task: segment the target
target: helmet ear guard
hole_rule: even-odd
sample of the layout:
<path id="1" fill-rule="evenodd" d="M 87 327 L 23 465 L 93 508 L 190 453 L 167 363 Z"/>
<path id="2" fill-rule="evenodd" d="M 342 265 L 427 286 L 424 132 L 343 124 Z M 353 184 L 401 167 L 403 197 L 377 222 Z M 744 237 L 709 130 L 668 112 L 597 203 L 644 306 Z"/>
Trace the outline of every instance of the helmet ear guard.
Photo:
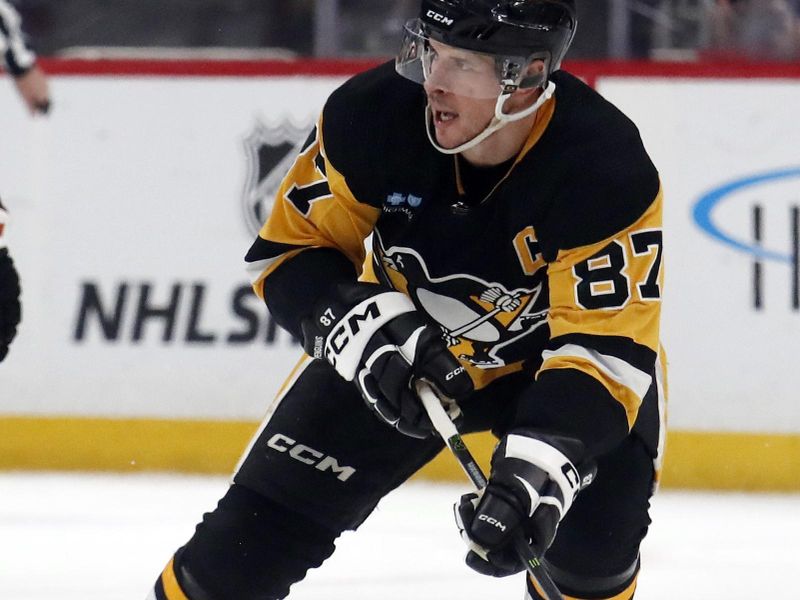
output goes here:
<path id="1" fill-rule="evenodd" d="M 503 93 L 512 93 L 518 89 L 527 89 L 540 87 L 544 87 L 547 82 L 548 65 L 551 60 L 549 53 L 543 52 L 537 52 L 522 61 L 506 57 L 496 57 L 496 67 L 499 79 L 503 88 Z M 537 73 L 528 73 L 527 71 L 534 62 L 539 60 L 543 61 L 544 65 L 544 69 Z M 505 82 L 517 82 L 512 85 Z"/>

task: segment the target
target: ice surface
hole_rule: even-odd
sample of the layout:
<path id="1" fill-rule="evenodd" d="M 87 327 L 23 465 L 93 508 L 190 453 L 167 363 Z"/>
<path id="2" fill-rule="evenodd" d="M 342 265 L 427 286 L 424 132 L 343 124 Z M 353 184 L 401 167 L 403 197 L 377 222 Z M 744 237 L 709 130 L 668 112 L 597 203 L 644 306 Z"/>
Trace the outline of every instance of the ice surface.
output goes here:
<path id="1" fill-rule="evenodd" d="M 228 486 L 226 478 L 153 475 L 137 476 L 0 473 L 0 600 L 144 600 L 153 581 L 174 550 L 189 537 L 202 513 L 212 508 Z M 800 570 L 800 495 L 715 494 L 663 491 L 654 499 L 652 528 L 643 548 L 643 568 L 636 600 L 743 600 L 747 599 L 800 600 L 797 578 Z M 469 486 L 410 483 L 388 496 L 359 532 L 342 536 L 335 556 L 292 589 L 291 600 L 470 600 L 521 599 L 523 582 L 519 577 L 497 580 L 476 575 L 462 564 L 463 549 L 451 516 L 451 503 Z"/>

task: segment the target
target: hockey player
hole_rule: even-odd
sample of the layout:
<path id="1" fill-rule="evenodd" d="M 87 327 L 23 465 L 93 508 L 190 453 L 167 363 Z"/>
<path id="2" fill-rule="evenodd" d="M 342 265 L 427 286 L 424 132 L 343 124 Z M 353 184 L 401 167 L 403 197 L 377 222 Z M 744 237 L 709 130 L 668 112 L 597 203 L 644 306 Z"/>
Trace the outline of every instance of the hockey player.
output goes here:
<path id="1" fill-rule="evenodd" d="M 20 18 L 14 7 L 5 0 L 0 0 L 0 54 L 4 59 L 6 68 L 13 78 L 20 96 L 31 114 L 46 114 L 50 107 L 50 103 L 47 80 L 42 70 L 36 63 L 36 57 L 33 51 L 26 43 L 21 30 Z"/>
<path id="2" fill-rule="evenodd" d="M 420 379 L 432 386 L 463 432 L 492 430 L 498 437 L 488 485 L 480 494 L 467 494 L 456 504 L 456 521 L 468 546 L 467 564 L 481 573 L 500 576 L 524 570 L 509 541 L 523 533 L 568 598 L 632 599 L 639 570 L 639 547 L 650 523 L 648 508 L 661 457 L 663 376 L 658 330 L 662 289 L 661 186 L 635 126 L 609 102 L 559 67 L 576 29 L 574 0 L 423 0 L 419 18 L 408 23 L 398 60 L 353 77 L 333 94 L 277 194 L 275 208 L 246 257 L 256 290 L 280 324 L 303 340 L 307 355 L 288 378 L 237 468 L 231 488 L 164 569 L 149 598 L 207 600 L 284 599 L 291 586 L 332 554 L 336 537 L 359 526 L 383 497 L 435 456 L 443 447 L 418 401 L 414 383 Z M 529 581 L 527 598 L 542 598 Z M 371 253 L 365 257 L 364 240 L 371 234 Z"/>
<path id="3" fill-rule="evenodd" d="M 12 259 L 9 254 L 4 237 L 7 220 L 7 213 L 1 201 L 0 203 L 0 363 L 6 357 L 11 343 L 16 335 L 17 329 L 21 316 L 21 310 L 19 298 L 20 294 L 20 285 L 18 275 Z"/>

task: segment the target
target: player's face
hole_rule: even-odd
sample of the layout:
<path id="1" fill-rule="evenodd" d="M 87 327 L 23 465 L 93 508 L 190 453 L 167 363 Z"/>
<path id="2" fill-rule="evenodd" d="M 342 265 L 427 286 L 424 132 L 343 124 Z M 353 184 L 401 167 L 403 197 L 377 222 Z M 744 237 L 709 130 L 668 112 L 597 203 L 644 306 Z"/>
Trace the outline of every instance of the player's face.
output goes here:
<path id="1" fill-rule="evenodd" d="M 432 56 L 427 71 L 424 86 L 433 115 L 433 121 L 437 141 L 443 148 L 454 148 L 473 138 L 486 128 L 494 114 L 496 102 L 501 90 L 497 77 L 494 60 L 489 56 L 453 47 L 431 40 L 430 47 Z M 493 94 L 487 94 L 481 90 L 492 90 Z"/>

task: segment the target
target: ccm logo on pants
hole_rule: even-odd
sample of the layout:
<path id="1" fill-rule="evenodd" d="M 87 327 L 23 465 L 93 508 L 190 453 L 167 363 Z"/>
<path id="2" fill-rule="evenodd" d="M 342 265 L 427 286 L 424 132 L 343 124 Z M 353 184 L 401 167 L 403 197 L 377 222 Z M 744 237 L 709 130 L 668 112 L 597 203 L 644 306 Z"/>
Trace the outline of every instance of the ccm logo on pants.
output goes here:
<path id="1" fill-rule="evenodd" d="M 299 444 L 294 440 L 283 434 L 277 433 L 270 438 L 267 444 L 270 448 L 282 453 L 287 452 L 290 457 L 304 464 L 312 466 L 321 471 L 326 471 L 330 470 L 334 473 L 338 473 L 337 478 L 341 481 L 345 481 L 356 472 L 356 469 L 348 466 L 340 466 L 338 462 L 334 457 L 326 455 L 303 444 Z"/>

